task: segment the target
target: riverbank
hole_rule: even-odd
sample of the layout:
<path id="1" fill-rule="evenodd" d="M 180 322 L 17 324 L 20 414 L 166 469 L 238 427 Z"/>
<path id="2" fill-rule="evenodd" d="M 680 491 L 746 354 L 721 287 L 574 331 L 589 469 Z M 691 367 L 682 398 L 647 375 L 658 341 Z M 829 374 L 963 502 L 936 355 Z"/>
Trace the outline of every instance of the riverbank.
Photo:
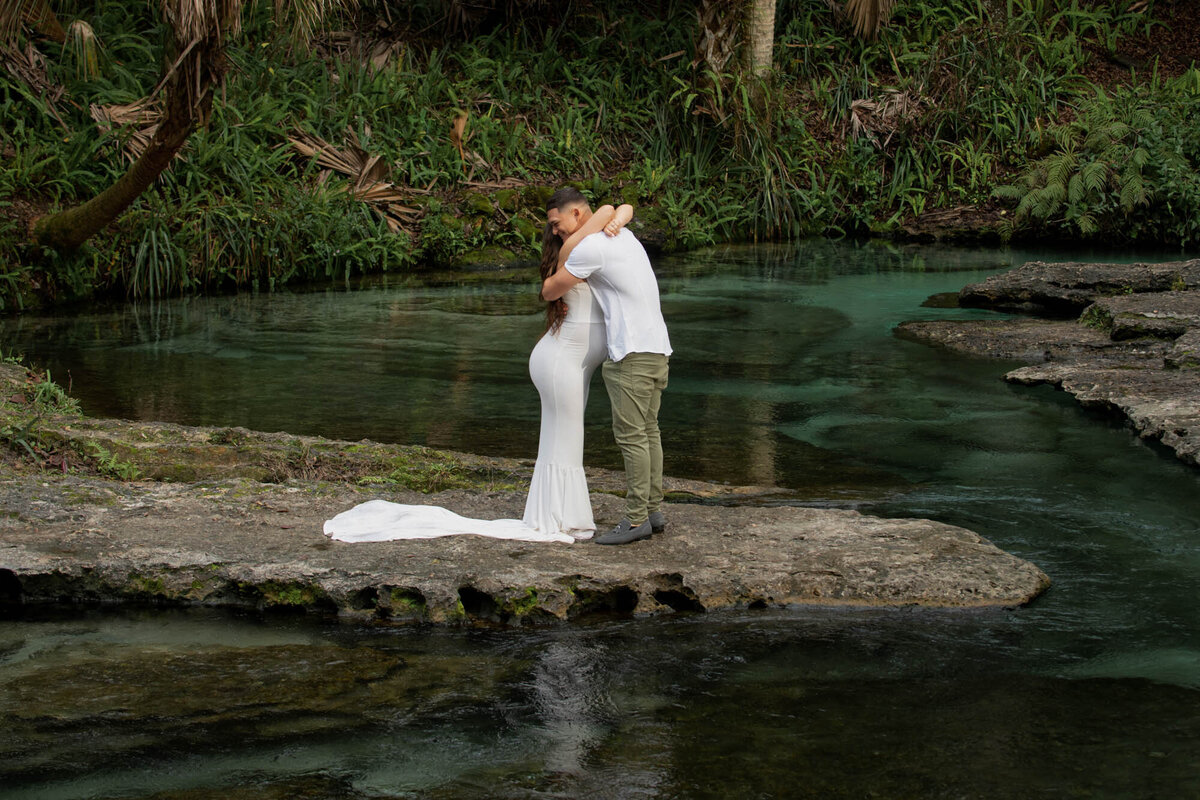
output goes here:
<path id="1" fill-rule="evenodd" d="M 957 295 L 958 305 L 1036 315 L 1030 319 L 906 322 L 897 327 L 897 335 L 967 354 L 1026 361 L 1029 365 L 1006 373 L 1007 382 L 1031 386 L 1046 384 L 1070 393 L 1084 406 L 1120 415 L 1143 439 L 1161 443 L 1187 464 L 1200 464 L 1200 260 L 1150 264 L 1098 264 L 1030 262 L 1018 268 L 963 288 Z"/>
<path id="2" fill-rule="evenodd" d="M 87 300 L 224 294 L 449 269 L 462 273 L 537 262 L 548 194 L 565 182 L 580 187 L 594 203 L 634 203 L 633 229 L 652 251 L 684 252 L 714 244 L 870 236 L 910 241 L 992 242 L 1022 239 L 1187 244 L 1200 235 L 1192 176 L 1200 156 L 1191 138 L 1199 46 L 1176 10 L 1064 4 L 1051 13 L 1018 4 L 1001 9 L 933 0 L 897 10 L 896 21 L 864 40 L 817 3 L 781 11 L 765 71 L 744 70 L 733 16 L 671 3 L 583 6 L 570 10 L 511 7 L 462 15 L 441 5 L 409 7 L 403 16 L 373 6 L 342 8 L 302 47 L 287 20 L 248 5 L 213 59 L 212 113 L 196 107 L 185 124 L 196 127 L 167 169 L 117 217 L 69 237 L 48 234 L 58 213 L 78 207 L 117 183 L 159 128 L 165 64 L 173 63 L 170 22 L 139 1 L 113 0 L 100 8 L 60 9 L 62 26 L 90 32 L 81 40 L 106 43 L 88 55 L 29 28 L 9 30 L 0 85 L 8 124 L 0 131 L 0 307 L 9 312 Z"/>
<path id="3" fill-rule="evenodd" d="M 325 519 L 371 498 L 441 505 L 470 518 L 520 518 L 533 461 L 484 457 L 369 442 L 339 442 L 316 437 L 87 418 L 74 410 L 40 413 L 36 427 L 28 420 L 36 385 L 17 364 L 0 365 L 5 390 L 0 412 L 11 449 L 13 431 L 24 425 L 26 443 L 43 458 L 37 470 L 25 459 L 7 459 L 0 483 L 0 603 L 136 603 L 303 609 L 350 618 L 449 624 L 551 622 L 605 615 L 640 615 L 811 604 L 944 607 L 1015 606 L 1030 602 L 1050 583 L 1038 567 L 1004 552 L 968 530 L 927 520 L 886 520 L 848 511 L 788 506 L 786 491 L 668 479 L 669 528 L 648 540 L 621 547 L 536 544 L 463 536 L 426 540 L 348 544 L 327 539 L 321 531 Z M 614 524 L 622 514 L 621 474 L 590 468 L 589 479 L 598 525 Z"/>

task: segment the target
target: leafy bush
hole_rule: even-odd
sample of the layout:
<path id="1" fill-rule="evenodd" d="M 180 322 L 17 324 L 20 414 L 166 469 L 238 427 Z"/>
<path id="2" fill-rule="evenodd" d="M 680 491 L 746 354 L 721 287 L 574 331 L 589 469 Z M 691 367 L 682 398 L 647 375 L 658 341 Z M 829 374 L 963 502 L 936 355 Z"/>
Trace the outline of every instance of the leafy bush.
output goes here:
<path id="1" fill-rule="evenodd" d="M 1179 79 L 1114 90 L 1111 94 L 1099 91 L 1081 105 L 1077 119 L 1049 131 L 1050 152 L 1028 166 L 1018 183 L 997 189 L 998 196 L 1017 200 L 1016 224 L 1086 237 L 1178 243 L 1184 246 L 1200 238 L 1200 107 L 1200 73 L 1193 69 Z"/>

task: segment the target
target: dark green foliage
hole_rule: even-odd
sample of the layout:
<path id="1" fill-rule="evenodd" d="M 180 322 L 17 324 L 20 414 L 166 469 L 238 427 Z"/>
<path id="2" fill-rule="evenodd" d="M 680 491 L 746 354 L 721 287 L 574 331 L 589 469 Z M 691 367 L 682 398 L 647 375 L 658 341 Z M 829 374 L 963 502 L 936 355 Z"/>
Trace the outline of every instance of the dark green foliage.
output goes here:
<path id="1" fill-rule="evenodd" d="M 209 128 L 195 133 L 169 172 L 113 226 L 73 257 L 54 262 L 24 246 L 23 223 L 0 206 L 0 302 L 11 309 L 32 293 L 60 299 L 97 292 L 149 295 L 232 290 L 452 263 L 468 251 L 495 244 L 533 255 L 543 218 L 539 196 L 560 183 L 575 182 L 599 202 L 634 202 L 668 248 L 691 248 L 722 241 L 891 232 L 923 212 L 989 202 L 996 185 L 1025 170 L 1020 217 L 1072 233 L 1190 241 L 1196 211 L 1194 90 L 1167 80 L 1128 91 L 1152 122 L 1114 117 L 1119 98 L 1103 99 L 1083 76 L 1094 51 L 1113 51 L 1123 36 L 1144 34 L 1153 16 L 1114 2 L 1080 6 L 1076 0 L 937 0 L 903 3 L 877 41 L 857 41 L 821 0 L 784 0 L 779 7 L 775 79 L 767 86 L 693 65 L 694 6 L 572 6 L 569 23 L 538 9 L 485 4 L 487 24 L 444 26 L 430 17 L 444 6 L 365 4 L 361 18 L 304 54 L 274 27 L 266 3 L 254 7 L 229 55 L 234 66 Z M 22 197 L 41 209 L 65 207 L 94 195 L 125 170 L 125 130 L 99 135 L 88 105 L 132 102 L 150 93 L 161 73 L 161 33 L 152 3 L 118 0 L 84 9 L 102 42 L 99 77 L 84 80 L 52 45 L 42 43 L 50 80 L 66 90 L 55 103 L 0 69 L 0 201 Z M 342 149 L 353 142 L 390 167 L 385 179 L 406 192 L 403 230 L 393 233 L 375 207 L 352 197 L 354 179 L 324 170 L 289 146 L 288 137 L 301 130 Z M 1107 114 L 1132 130 L 1098 144 Z M 1079 106 L 1078 120 L 1058 130 L 1053 123 Z M 466 120 L 461 142 L 451 134 L 456 119 Z M 491 193 L 491 212 L 477 200 Z"/>
<path id="2" fill-rule="evenodd" d="M 1081 103 L 1077 118 L 1048 132 L 1049 153 L 1028 166 L 1018 184 L 997 189 L 999 195 L 1019 200 L 1015 223 L 1087 237 L 1192 244 L 1200 237 L 1200 74 L 1194 68 L 1177 80 L 1153 80 L 1140 86 L 1096 93 Z"/>

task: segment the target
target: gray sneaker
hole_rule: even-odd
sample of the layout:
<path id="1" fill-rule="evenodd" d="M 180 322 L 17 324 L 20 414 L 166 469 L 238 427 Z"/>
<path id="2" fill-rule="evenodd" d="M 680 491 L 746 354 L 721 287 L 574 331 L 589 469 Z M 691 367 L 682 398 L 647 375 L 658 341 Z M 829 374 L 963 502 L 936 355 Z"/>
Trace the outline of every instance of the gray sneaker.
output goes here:
<path id="1" fill-rule="evenodd" d="M 592 539 L 596 544 L 607 545 L 621 545 L 649 537 L 652 533 L 652 528 L 649 520 L 634 528 L 628 519 L 623 519 L 618 525 L 608 532 Z"/>
<path id="2" fill-rule="evenodd" d="M 660 511 L 654 511 L 649 513 L 649 520 L 653 533 L 660 533 L 664 531 L 667 523 L 665 515 Z"/>

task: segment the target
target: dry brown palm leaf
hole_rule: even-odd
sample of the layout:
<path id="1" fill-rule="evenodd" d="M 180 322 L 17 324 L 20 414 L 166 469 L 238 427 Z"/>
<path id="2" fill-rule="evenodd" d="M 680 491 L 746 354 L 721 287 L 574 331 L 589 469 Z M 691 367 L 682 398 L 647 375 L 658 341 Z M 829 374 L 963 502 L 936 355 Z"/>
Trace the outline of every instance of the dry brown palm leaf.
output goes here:
<path id="1" fill-rule="evenodd" d="M 876 38 L 879 31 L 890 17 L 894 0 L 846 0 L 843 11 L 849 18 L 854 28 L 855 34 L 860 37 L 872 39 Z"/>
<path id="2" fill-rule="evenodd" d="M 384 68 L 394 56 L 403 57 L 405 45 L 403 41 L 395 40 L 391 41 L 378 41 L 373 45 L 369 58 L 369 65 L 372 72 L 376 72 Z"/>
<path id="3" fill-rule="evenodd" d="M 70 50 L 76 65 L 76 76 L 86 79 L 92 79 L 100 76 L 100 54 L 102 50 L 102 45 L 99 38 L 89 24 L 81 20 L 76 20 L 71 22 L 66 31 L 66 43 L 63 50 Z"/>
<path id="4" fill-rule="evenodd" d="M 5 66 L 9 73 L 43 96 L 52 92 L 61 97 L 63 89 L 51 82 L 47 74 L 45 57 L 29 42 L 24 50 L 5 44 L 0 44 L 0 60 Z"/>
<path id="5" fill-rule="evenodd" d="M 350 177 L 357 179 L 364 164 L 364 154 L 353 148 L 340 150 L 319 137 L 299 130 L 288 139 L 295 150 L 305 157 L 316 156 L 318 165 Z"/>
<path id="6" fill-rule="evenodd" d="M 877 146 L 886 147 L 897 129 L 902 125 L 919 119 L 926 101 L 907 92 L 889 91 L 879 100 L 858 99 L 852 102 L 850 108 L 851 133 L 856 138 L 865 137 Z M 882 134 L 886 134 L 881 144 L 879 137 Z"/>
<path id="7" fill-rule="evenodd" d="M 20 28 L 24 25 L 28 25 L 58 44 L 65 42 L 66 33 L 47 0 L 3 0 L 0 4 L 0 41 L 13 42 Z"/>
<path id="8" fill-rule="evenodd" d="M 175 39 L 185 47 L 211 38 L 216 31 L 235 39 L 240 33 L 244 0 L 162 0 L 161 6 L 164 19 L 170 27 Z"/>
<path id="9" fill-rule="evenodd" d="M 406 199 L 407 193 L 400 190 L 394 184 L 380 181 L 365 186 L 353 188 L 350 192 L 358 200 L 374 204 L 400 203 Z"/>
<path id="10" fill-rule="evenodd" d="M 23 50 L 11 45 L 0 42 L 0 62 L 13 77 L 28 86 L 46 102 L 48 113 L 66 130 L 71 130 L 62 119 L 55 106 L 64 93 L 64 88 L 52 82 L 48 76 L 45 59 L 30 41 Z"/>
<path id="11" fill-rule="evenodd" d="M 102 134 L 119 131 L 125 138 L 122 149 L 125 158 L 131 163 L 137 160 L 152 139 L 162 118 L 162 112 L 157 102 L 149 98 L 144 98 L 133 103 L 122 105 L 114 104 L 101 106 L 94 104 L 89 107 L 90 114 Z"/>
<path id="12" fill-rule="evenodd" d="M 451 124 L 450 138 L 453 145 L 457 150 L 460 156 L 460 160 L 465 162 L 464 145 L 464 134 L 468 118 L 468 112 L 460 112 Z"/>
<path id="13" fill-rule="evenodd" d="M 352 179 L 341 188 L 369 206 L 384 219 L 390 230 L 395 232 L 412 227 L 420 219 L 421 210 L 404 205 L 408 197 L 418 190 L 402 189 L 385 180 L 390 171 L 389 165 L 378 155 L 372 156 L 363 149 L 356 133 L 348 128 L 346 148 L 338 149 L 319 137 L 302 131 L 295 132 L 289 139 L 291 146 L 302 155 L 310 158 L 315 156 L 319 165 L 325 168 L 318 176 L 318 185 L 324 184 L 333 171 Z"/>
<path id="14" fill-rule="evenodd" d="M 393 233 L 414 226 L 420 218 L 421 210 L 402 204 L 407 198 L 408 192 L 403 192 L 389 182 L 378 182 L 369 186 L 351 190 L 351 194 L 357 199 L 368 204 L 370 208 L 382 218 Z"/>

